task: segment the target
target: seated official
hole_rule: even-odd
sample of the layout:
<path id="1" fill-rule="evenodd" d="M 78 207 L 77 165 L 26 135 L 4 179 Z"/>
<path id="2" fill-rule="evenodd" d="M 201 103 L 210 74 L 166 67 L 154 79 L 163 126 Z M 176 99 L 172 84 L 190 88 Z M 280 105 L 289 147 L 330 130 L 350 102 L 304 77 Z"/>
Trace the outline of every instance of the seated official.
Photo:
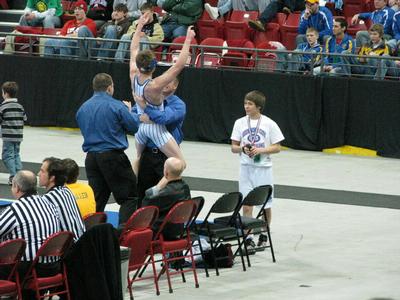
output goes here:
<path id="1" fill-rule="evenodd" d="M 61 160 L 64 165 L 66 172 L 67 179 L 66 180 L 66 187 L 72 192 L 75 197 L 81 216 L 83 217 L 89 214 L 96 212 L 96 204 L 95 200 L 94 193 L 90 185 L 83 183 L 78 183 L 77 181 L 79 174 L 79 167 L 75 161 L 69 158 Z"/>
<path id="2" fill-rule="evenodd" d="M 42 196 L 56 207 L 59 213 L 60 223 L 60 229 L 72 232 L 74 235 L 74 241 L 77 241 L 81 235 L 85 232 L 85 227 L 78 208 L 75 197 L 69 189 L 64 186 L 66 182 L 66 171 L 61 159 L 50 157 L 44 159 L 38 175 L 39 179 L 39 185 L 45 188 L 47 193 Z"/>
<path id="3" fill-rule="evenodd" d="M 56 207 L 44 198 L 38 195 L 36 190 L 37 184 L 37 180 L 35 175 L 32 171 L 20 170 L 13 179 L 11 190 L 13 195 L 18 201 L 13 202 L 10 206 L 5 209 L 1 215 L 0 222 L 0 241 L 6 241 L 21 238 L 25 240 L 27 244 L 25 252 L 18 266 L 18 272 L 22 281 L 36 255 L 38 250 L 49 236 L 60 231 L 60 222 Z M 38 275 L 42 277 L 55 275 L 59 270 L 59 263 L 57 263 L 56 258 L 48 257 L 44 257 L 39 262 L 36 268 Z M 6 279 L 10 270 L 0 267 L 0 279 Z M 35 299 L 35 294 L 29 291 L 23 291 L 23 299 Z"/>
<path id="4" fill-rule="evenodd" d="M 153 226 L 154 233 L 156 234 L 165 217 L 173 206 L 178 203 L 185 200 L 191 199 L 191 196 L 189 187 L 183 180 L 181 176 L 185 166 L 184 162 L 174 157 L 170 157 L 165 161 L 164 168 L 164 176 L 157 185 L 147 190 L 146 195 L 142 202 L 142 206 L 148 206 L 153 205 L 159 207 L 159 216 Z M 169 224 L 162 233 L 165 240 L 173 240 L 178 238 L 182 228 L 179 224 Z"/>

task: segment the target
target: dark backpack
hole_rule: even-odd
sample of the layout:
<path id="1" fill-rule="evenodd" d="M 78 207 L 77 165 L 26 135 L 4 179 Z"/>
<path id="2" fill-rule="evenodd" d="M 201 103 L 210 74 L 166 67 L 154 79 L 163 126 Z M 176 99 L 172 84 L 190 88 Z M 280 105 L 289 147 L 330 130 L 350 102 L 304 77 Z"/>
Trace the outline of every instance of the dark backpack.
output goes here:
<path id="1" fill-rule="evenodd" d="M 218 268 L 230 268 L 234 265 L 233 253 L 231 248 L 231 244 L 227 243 L 228 244 L 223 244 L 221 243 L 215 250 L 216 261 L 217 263 Z M 207 251 L 205 252 L 204 253 L 204 259 L 206 263 L 209 267 L 215 267 L 212 251 Z"/>

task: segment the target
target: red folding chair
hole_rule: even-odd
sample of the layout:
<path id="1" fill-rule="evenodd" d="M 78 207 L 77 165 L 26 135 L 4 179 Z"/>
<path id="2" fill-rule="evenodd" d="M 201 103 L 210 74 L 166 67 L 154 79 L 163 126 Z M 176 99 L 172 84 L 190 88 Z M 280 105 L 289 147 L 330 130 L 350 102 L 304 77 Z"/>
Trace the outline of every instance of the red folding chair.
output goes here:
<path id="1" fill-rule="evenodd" d="M 184 283 L 185 279 L 184 273 L 193 272 L 195 283 L 195 288 L 199 287 L 195 263 L 193 258 L 192 245 L 189 228 L 196 213 L 196 203 L 192 200 L 186 200 L 176 204 L 175 206 L 171 208 L 160 227 L 154 238 L 154 240 L 151 244 L 151 255 L 154 261 L 154 254 L 162 254 L 162 258 L 163 266 L 158 275 L 158 279 L 165 272 L 167 275 L 167 279 L 170 293 L 173 293 L 170 276 L 172 275 L 181 274 Z M 180 238 L 176 240 L 164 240 L 163 232 L 166 226 L 181 225 L 182 227 L 180 234 Z M 185 258 L 190 258 L 191 263 L 191 267 L 183 269 L 181 264 L 178 263 Z M 168 265 L 172 262 L 176 262 L 180 265 L 179 269 L 171 273 Z M 190 251 L 186 255 L 183 254 L 186 250 Z"/>
<path id="2" fill-rule="evenodd" d="M 156 206 L 147 206 L 136 210 L 126 223 L 120 238 L 120 245 L 130 248 L 131 252 L 129 261 L 127 281 L 128 279 L 128 286 L 130 294 L 130 298 L 133 299 L 132 286 L 133 282 L 149 279 L 153 279 L 156 289 L 157 296 L 159 292 L 156 269 L 153 258 L 146 262 L 146 259 L 149 255 L 150 246 L 153 238 L 153 232 L 151 228 L 153 224 L 157 219 L 159 210 Z M 146 267 L 151 262 L 153 270 L 153 276 L 137 277 L 142 267 Z M 131 279 L 129 274 L 134 271 L 137 271 Z"/>
<path id="3" fill-rule="evenodd" d="M 95 212 L 97 213 L 92 213 L 85 216 L 84 216 L 83 220 L 86 230 L 88 230 L 94 226 L 97 225 L 102 224 L 107 222 L 107 217 L 106 213 L 102 212 Z"/>
<path id="4" fill-rule="evenodd" d="M 35 291 L 37 300 L 56 295 L 66 294 L 68 300 L 70 300 L 70 294 L 67 277 L 67 272 L 63 261 L 62 260 L 67 249 L 71 246 L 73 239 L 73 233 L 66 231 L 62 231 L 54 234 L 47 238 L 38 251 L 28 271 L 23 284 L 23 288 Z M 39 277 L 36 270 L 36 267 L 41 257 L 53 257 L 61 259 L 61 272 L 55 275 L 44 277 Z M 47 295 L 41 295 L 41 291 L 47 291 L 51 290 Z"/>
<path id="5" fill-rule="evenodd" d="M 17 271 L 17 267 L 21 257 L 25 251 L 26 245 L 25 240 L 21 239 L 17 239 L 4 242 L 0 244 L 0 268 L 6 267 L 11 269 L 6 280 L 0 280 L 0 296 L 18 297 L 18 300 L 22 299 L 20 282 L 19 280 L 19 276 Z"/>

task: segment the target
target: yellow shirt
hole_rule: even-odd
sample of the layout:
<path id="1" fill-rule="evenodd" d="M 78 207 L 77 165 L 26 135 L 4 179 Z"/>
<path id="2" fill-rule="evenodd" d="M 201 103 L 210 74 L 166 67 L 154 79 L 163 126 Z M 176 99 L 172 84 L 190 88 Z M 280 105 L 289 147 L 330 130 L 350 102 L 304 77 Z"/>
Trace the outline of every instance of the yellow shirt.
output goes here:
<path id="1" fill-rule="evenodd" d="M 96 206 L 94 194 L 92 189 L 88 184 L 80 183 L 75 183 L 71 184 L 66 185 L 71 191 L 74 195 L 76 199 L 78 207 L 80 211 L 81 216 L 83 217 L 91 213 L 95 213 L 96 211 Z"/>

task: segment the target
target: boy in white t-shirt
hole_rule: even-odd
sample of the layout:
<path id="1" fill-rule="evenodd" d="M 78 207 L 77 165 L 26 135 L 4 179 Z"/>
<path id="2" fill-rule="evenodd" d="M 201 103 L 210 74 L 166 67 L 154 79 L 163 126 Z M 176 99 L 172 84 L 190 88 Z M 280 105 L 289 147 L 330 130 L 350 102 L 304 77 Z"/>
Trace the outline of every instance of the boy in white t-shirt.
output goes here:
<path id="1" fill-rule="evenodd" d="M 285 139 L 278 125 L 273 120 L 262 114 L 266 99 L 264 94 L 259 91 L 252 91 L 246 94 L 244 101 L 245 116 L 235 121 L 231 137 L 231 152 L 240 154 L 240 167 L 239 190 L 242 194 L 244 199 L 250 191 L 259 186 L 264 185 L 273 185 L 272 174 L 272 163 L 270 155 L 275 153 L 279 153 L 281 149 L 280 142 Z M 271 213 L 272 195 L 266 204 L 265 210 L 269 225 L 271 221 Z M 243 206 L 243 216 L 252 217 L 253 206 Z M 249 251 L 254 253 L 255 244 L 250 235 L 246 241 Z M 258 244 L 260 247 L 265 245 L 267 241 L 267 235 L 260 234 Z"/>

